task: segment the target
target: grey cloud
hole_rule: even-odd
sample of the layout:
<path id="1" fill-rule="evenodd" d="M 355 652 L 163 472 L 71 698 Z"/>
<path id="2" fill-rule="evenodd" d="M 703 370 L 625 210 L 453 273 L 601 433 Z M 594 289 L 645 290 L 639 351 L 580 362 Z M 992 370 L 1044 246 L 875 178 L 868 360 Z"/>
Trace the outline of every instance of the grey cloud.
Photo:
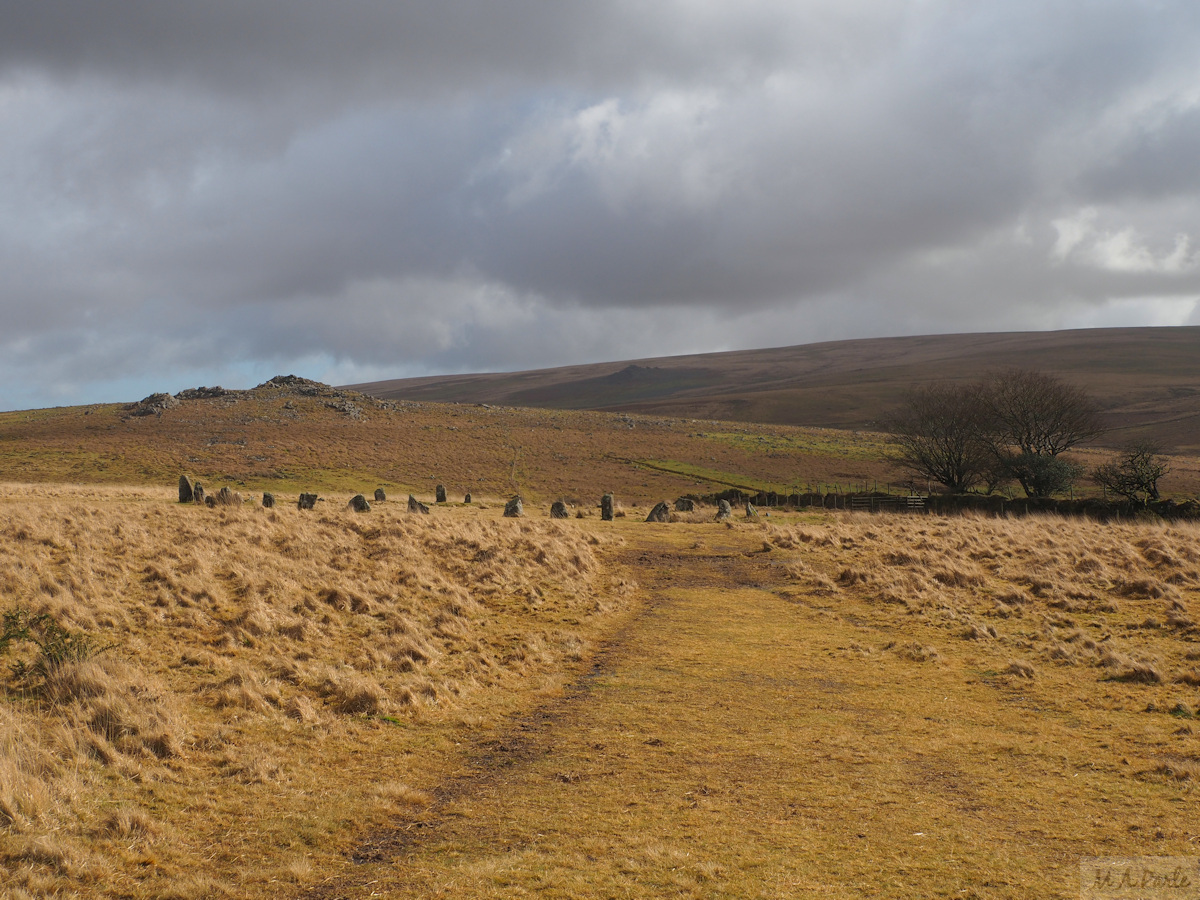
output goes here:
<path id="1" fill-rule="evenodd" d="M 65 398 L 92 379 L 123 387 L 180 372 L 249 378 L 266 366 L 308 365 L 338 372 L 496 368 L 894 333 L 1033 327 L 1189 315 L 1200 290 L 1200 210 L 1196 176 L 1198 10 L 1180 4 L 875 2 L 456 3 L 137 3 L 25 3 L 7 12 L 0 42 L 0 311 L 9 380 Z M 0 395 L 1 406 L 39 393 Z"/>
<path id="2" fill-rule="evenodd" d="M 41 69 L 69 79 L 93 74 L 136 83 L 159 80 L 194 84 L 224 93 L 287 92 L 297 87 L 322 96 L 347 91 L 386 95 L 439 95 L 458 91 L 560 80 L 593 85 L 671 74 L 711 71 L 714 64 L 751 71 L 780 59 L 797 39 L 789 31 L 796 6 L 771 1 L 733 5 L 685 2 L 648 4 L 611 0 L 504 0 L 405 0 L 357 0 L 349 5 L 312 0 L 186 2 L 182 0 L 126 0 L 120 4 L 100 4 L 83 0 L 50 0 L 9 9 L 0 39 L 0 65 L 13 69 Z"/>

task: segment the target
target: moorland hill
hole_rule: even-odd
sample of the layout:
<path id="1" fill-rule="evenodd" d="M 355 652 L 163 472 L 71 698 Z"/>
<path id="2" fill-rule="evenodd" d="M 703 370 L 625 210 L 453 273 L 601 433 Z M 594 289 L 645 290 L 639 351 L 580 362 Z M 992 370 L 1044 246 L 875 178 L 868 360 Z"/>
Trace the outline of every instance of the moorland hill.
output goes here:
<path id="1" fill-rule="evenodd" d="M 520 491 L 530 503 L 547 505 L 560 497 L 575 505 L 594 505 L 603 491 L 616 491 L 622 501 L 637 504 L 737 487 L 749 490 L 793 490 L 834 484 L 899 482 L 904 476 L 890 459 L 883 436 L 806 428 L 738 424 L 644 415 L 385 400 L 291 376 L 280 376 L 247 391 L 205 387 L 152 395 L 139 402 L 0 413 L 0 481 L 172 485 L 183 473 L 200 480 L 210 491 L 223 485 L 295 497 L 299 491 L 319 491 L 348 496 L 380 487 L 400 500 L 409 492 L 431 501 L 436 484 L 444 484 L 450 499 L 496 500 Z"/>
<path id="2" fill-rule="evenodd" d="M 877 429 L 911 387 L 939 379 L 974 380 L 991 370 L 1014 367 L 1044 370 L 1084 387 L 1100 401 L 1109 430 L 1108 444 L 1150 436 L 1184 453 L 1200 450 L 1200 327 L 1094 329 L 1046 332 L 938 335 L 838 341 L 797 346 L 591 364 L 511 373 L 434 376 L 359 384 L 353 388 L 380 398 L 425 401 L 484 403 L 546 408 L 606 410 L 640 414 L 843 429 Z"/>
<path id="3" fill-rule="evenodd" d="M 0 413 L 0 482 L 173 485 L 182 473 L 199 480 L 210 490 L 226 485 L 251 492 L 270 491 L 292 500 L 301 491 L 318 491 L 345 498 L 381 488 L 398 500 L 410 493 L 430 502 L 439 483 L 453 502 L 467 495 L 490 502 L 519 492 L 537 508 L 560 498 L 575 506 L 592 507 L 604 491 L 616 491 L 621 501 L 640 506 L 687 494 L 698 496 L 725 490 L 796 492 L 901 488 L 910 478 L 896 461 L 887 435 L 871 432 L 631 413 L 385 399 L 292 376 L 279 376 L 249 390 L 203 387 L 151 395 L 138 402 Z M 1169 474 L 1160 484 L 1166 497 L 1195 497 L 1200 470 L 1194 451 L 1174 456 Z M 1088 470 L 1109 458 L 1102 448 L 1084 448 L 1073 455 Z M 1181 428 L 1197 414 L 1180 414 Z"/>

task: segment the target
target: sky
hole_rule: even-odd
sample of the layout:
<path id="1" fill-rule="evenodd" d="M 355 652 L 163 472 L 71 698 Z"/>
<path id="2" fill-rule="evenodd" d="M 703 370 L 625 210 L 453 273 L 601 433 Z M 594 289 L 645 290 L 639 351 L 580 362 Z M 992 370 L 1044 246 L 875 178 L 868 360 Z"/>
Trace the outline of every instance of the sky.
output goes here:
<path id="1" fill-rule="evenodd" d="M 337 384 L 452 372 L 493 371 L 891 335 L 1200 323 L 1200 3 L 1085 0 L 655 0 L 204 0 L 0 0 L 0 410 L 122 401 L 202 385 L 246 387 L 289 372 Z"/>

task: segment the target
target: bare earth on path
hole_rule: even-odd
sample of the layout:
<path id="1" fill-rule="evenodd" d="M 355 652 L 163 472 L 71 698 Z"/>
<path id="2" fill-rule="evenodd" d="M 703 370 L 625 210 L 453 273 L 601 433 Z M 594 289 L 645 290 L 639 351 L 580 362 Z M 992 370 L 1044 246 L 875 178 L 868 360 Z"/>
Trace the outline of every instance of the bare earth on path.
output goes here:
<path id="1" fill-rule="evenodd" d="M 623 526 L 624 546 L 610 552 L 642 585 L 645 606 L 560 698 L 472 748 L 473 772 L 443 787 L 431 807 L 364 841 L 343 872 L 311 890 L 312 897 L 1031 897 L 1078 897 L 1080 858 L 1118 855 L 1195 856 L 1198 836 L 1190 810 L 1197 747 L 1190 724 L 1197 688 L 1166 674 L 1140 680 L 1121 668 L 1164 632 L 1134 631 L 1148 606 L 1183 606 L 1196 589 L 1194 565 L 1162 590 L 1125 591 L 1119 603 L 1074 587 L 1074 607 L 1053 592 L 1005 593 L 1005 578 L 1036 582 L 1036 576 L 988 559 L 1047 551 L 1055 541 L 981 521 L 904 523 L 863 516 L 802 524 Z M 1195 533 L 1153 533 L 1138 545 L 1177 560 L 1195 546 Z M 959 549 L 913 572 L 922 544 L 952 535 Z M 1160 670 L 1198 657 L 1183 638 L 1157 647 Z M 1093 572 L 1083 552 L 1069 561 L 1075 571 Z M 1077 541 L 1104 539 L 1081 525 Z M 1041 575 L 1054 578 L 1053 561 L 1042 561 Z M 1186 715 L 1166 713 L 1180 696 Z"/>

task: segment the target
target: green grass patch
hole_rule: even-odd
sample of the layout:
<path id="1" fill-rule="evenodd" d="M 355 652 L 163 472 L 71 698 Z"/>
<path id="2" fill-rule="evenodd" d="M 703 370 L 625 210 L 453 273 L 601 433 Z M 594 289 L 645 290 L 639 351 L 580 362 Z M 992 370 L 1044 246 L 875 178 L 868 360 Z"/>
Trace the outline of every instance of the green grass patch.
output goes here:
<path id="1" fill-rule="evenodd" d="M 783 495 L 817 492 L 826 493 L 861 490 L 891 490 L 890 486 L 875 480 L 824 481 L 809 479 L 801 479 L 788 483 L 761 478 L 742 472 L 731 472 L 709 468 L 675 460 L 642 459 L 638 460 L 627 460 L 630 464 L 647 469 L 683 477 L 711 485 L 715 492 L 728 488 L 734 488 L 749 492 L 773 492 Z"/>
<path id="2" fill-rule="evenodd" d="M 432 490 L 417 489 L 381 478 L 379 474 L 360 469 L 353 469 L 285 466 L 278 469 L 276 474 L 267 476 L 253 475 L 246 476 L 196 475 L 208 489 L 208 481 L 218 488 L 223 482 L 248 490 L 269 491 L 278 495 L 303 492 L 364 493 L 369 500 L 375 488 L 382 487 L 391 498 L 404 497 L 411 492 L 420 496 L 425 493 L 432 494 Z"/>
<path id="3" fill-rule="evenodd" d="M 81 482 L 115 484 L 137 483 L 160 474 L 154 466 L 148 465 L 145 460 L 125 457 L 111 453 L 14 444 L 0 444 L 0 479 L 15 482 L 55 482 L 72 483 Z"/>
<path id="4" fill-rule="evenodd" d="M 741 432 L 703 432 L 695 436 L 715 442 L 736 447 L 744 452 L 761 454 L 778 453 L 800 456 L 817 456 L 840 459 L 875 461 L 890 461 L 894 456 L 892 446 L 884 435 L 873 433 L 814 428 L 810 429 L 798 429 L 793 433 L 785 435 L 773 433 Z"/>
<path id="5" fill-rule="evenodd" d="M 784 486 L 740 473 L 733 473 L 707 468 L 673 460 L 628 460 L 631 464 L 652 470 L 681 476 L 710 484 L 717 490 L 730 487 L 753 492 L 766 491 L 782 492 L 788 490 Z"/>

